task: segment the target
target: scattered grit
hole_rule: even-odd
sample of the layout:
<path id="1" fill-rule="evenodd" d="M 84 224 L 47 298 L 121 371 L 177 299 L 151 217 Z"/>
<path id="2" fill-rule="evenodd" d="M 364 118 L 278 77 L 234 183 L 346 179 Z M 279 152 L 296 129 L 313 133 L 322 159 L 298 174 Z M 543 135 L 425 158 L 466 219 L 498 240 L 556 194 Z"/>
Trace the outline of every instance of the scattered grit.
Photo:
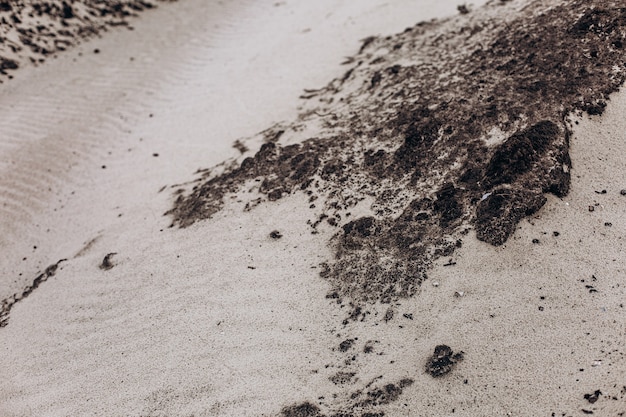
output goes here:
<path id="1" fill-rule="evenodd" d="M 448 256 L 462 244 L 462 239 L 473 227 L 479 240 L 500 246 L 511 236 L 520 220 L 538 211 L 546 201 L 546 192 L 565 197 L 570 187 L 570 113 L 603 114 L 609 94 L 618 89 L 625 79 L 626 7 L 614 1 L 499 1 L 489 2 L 479 13 L 466 13 L 447 19 L 419 23 L 394 36 L 365 38 L 359 52 L 346 60 L 347 71 L 319 90 L 304 90 L 305 106 L 296 121 L 276 125 L 261 133 L 264 143 L 254 155 L 238 142 L 243 157 L 200 172 L 191 190 L 177 189 L 178 196 L 170 213 L 174 224 L 184 228 L 221 210 L 226 196 L 237 193 L 246 203 L 246 210 L 266 201 L 272 202 L 294 193 L 309 195 L 313 233 L 322 223 L 337 230 L 330 241 L 336 256 L 325 265 L 322 274 L 334 287 L 328 297 L 349 299 L 356 306 L 379 301 L 384 303 L 416 294 L 434 258 Z M 363 200 L 371 214 L 356 218 L 350 212 Z"/>

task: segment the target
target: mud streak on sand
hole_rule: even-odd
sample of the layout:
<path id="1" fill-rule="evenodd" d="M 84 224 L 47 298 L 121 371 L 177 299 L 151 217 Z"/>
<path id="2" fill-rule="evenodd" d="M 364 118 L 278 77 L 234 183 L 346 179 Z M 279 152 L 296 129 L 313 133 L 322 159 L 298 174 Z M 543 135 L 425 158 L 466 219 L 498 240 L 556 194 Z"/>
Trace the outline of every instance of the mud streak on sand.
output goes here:
<path id="1" fill-rule="evenodd" d="M 200 172 L 192 189 L 179 195 L 170 211 L 174 224 L 184 228 L 221 210 L 225 196 L 239 192 L 247 202 L 246 209 L 299 192 L 310 196 L 312 232 L 323 222 L 337 229 L 330 242 L 336 257 L 325 265 L 322 275 L 333 284 L 332 297 L 347 297 L 355 306 L 374 301 L 388 302 L 416 294 L 433 260 L 452 253 L 472 227 L 478 238 L 496 246 L 505 243 L 520 220 L 543 207 L 546 192 L 561 197 L 570 191 L 569 113 L 602 114 L 609 95 L 624 82 L 625 59 L 626 9 L 608 1 L 507 2 L 492 1 L 480 12 L 417 24 L 394 36 L 366 38 L 359 53 L 347 60 L 348 70 L 320 90 L 307 90 L 302 98 L 309 101 L 296 121 L 271 127 L 262 134 L 265 142 L 257 152 Z M 364 199 L 372 199 L 371 215 L 353 219 L 350 210 Z M 300 138 L 304 131 L 314 131 L 316 136 Z"/>
<path id="2" fill-rule="evenodd" d="M 10 298 L 2 300 L 0 307 L 0 328 L 7 326 L 9 319 L 9 314 L 13 306 L 30 295 L 34 291 L 44 282 L 55 275 L 61 263 L 66 261 L 66 259 L 62 259 L 57 262 L 49 266 L 33 280 L 32 284 L 25 287 L 22 293 L 15 294 Z"/>

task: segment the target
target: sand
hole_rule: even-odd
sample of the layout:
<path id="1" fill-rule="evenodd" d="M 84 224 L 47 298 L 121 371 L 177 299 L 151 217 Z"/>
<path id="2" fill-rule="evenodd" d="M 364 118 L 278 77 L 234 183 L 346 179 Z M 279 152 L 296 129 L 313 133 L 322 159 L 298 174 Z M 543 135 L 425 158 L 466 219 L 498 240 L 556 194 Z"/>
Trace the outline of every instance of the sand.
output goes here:
<path id="1" fill-rule="evenodd" d="M 624 167 L 625 94 L 613 93 L 603 116 L 572 116 L 571 157 L 571 190 L 562 199 L 548 194 L 545 206 L 521 222 L 505 244 L 497 247 L 477 240 L 472 229 L 452 255 L 435 259 L 416 295 L 366 304 L 364 320 L 344 322 L 352 307 L 329 297 L 334 282 L 320 278 L 321 263 L 334 259 L 330 240 L 338 230 L 325 223 L 312 235 L 308 196 L 299 192 L 245 211 L 246 193 L 229 196 L 213 217 L 180 229 L 164 213 L 172 208 L 177 187 L 196 178 L 193 171 L 243 156 L 231 145 L 239 138 L 255 152 L 260 145 L 258 133 L 278 122 L 292 121 L 307 104 L 298 98 L 305 88 L 318 88 L 343 73 L 342 59 L 359 51 L 360 40 L 372 34 L 392 35 L 419 21 L 456 13 L 454 2 L 319 2 L 304 4 L 242 1 L 223 5 L 197 0 L 187 0 L 148 11 L 132 23 L 135 31 L 115 30 L 63 53 L 38 68 L 25 66 L 0 87 L 2 247 L 0 298 L 7 300 L 60 260 L 57 271 L 12 307 L 5 327 L 0 328 L 0 414 L 9 416 L 130 415 L 199 415 L 234 416 L 317 415 L 383 413 L 388 416 L 507 415 L 617 415 L 626 412 L 623 237 L 626 230 Z M 432 378 L 425 366 L 437 345 L 447 345 L 464 356 L 442 377 Z M 367 199 L 352 209 L 355 217 L 370 213 Z M 110 253 L 110 269 L 98 267 Z"/>

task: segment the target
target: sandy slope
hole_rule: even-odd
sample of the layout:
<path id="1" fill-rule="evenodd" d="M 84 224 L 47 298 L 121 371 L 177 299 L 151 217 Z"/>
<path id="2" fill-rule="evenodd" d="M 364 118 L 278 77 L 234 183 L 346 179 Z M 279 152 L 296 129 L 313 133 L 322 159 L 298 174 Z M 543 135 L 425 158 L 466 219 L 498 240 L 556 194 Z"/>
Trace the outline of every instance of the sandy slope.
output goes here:
<path id="1" fill-rule="evenodd" d="M 213 165 L 237 153 L 231 146 L 234 140 L 266 128 L 269 124 L 293 117 L 302 88 L 320 86 L 336 73 L 343 56 L 353 53 L 360 39 L 373 33 L 389 33 L 427 17 L 454 12 L 454 5 L 423 2 L 415 6 L 405 2 L 392 8 L 382 2 L 372 2 L 357 9 L 347 3 L 292 6 L 244 1 L 225 5 L 189 0 L 182 5 L 168 5 L 146 13 L 146 18 L 135 21 L 135 32 L 117 31 L 66 53 L 40 69 L 26 68 L 15 74 L 15 79 L 3 85 L 0 99 L 2 146 L 2 241 L 6 276 L 0 283 L 0 293 L 4 298 L 23 286 L 39 270 L 74 251 L 97 234 L 112 216 L 80 215 L 87 203 L 92 209 L 122 207 L 130 195 L 145 192 L 137 201 L 152 201 L 151 194 L 164 185 L 186 181 L 194 169 Z"/>
<path id="2" fill-rule="evenodd" d="M 436 266 L 418 297 L 397 303 L 393 320 L 380 321 L 389 306 L 373 306 L 377 320 L 340 326 L 346 312 L 326 295 L 329 287 L 317 274 L 318 264 L 332 255 L 326 246 L 331 230 L 311 235 L 301 194 L 242 214 L 242 204 L 233 198 L 215 218 L 181 230 L 168 228 L 171 219 L 161 216 L 171 205 L 171 191 L 158 192 L 162 186 L 188 181 L 195 168 L 210 166 L 239 153 L 231 147 L 233 141 L 295 116 L 301 89 L 322 85 L 341 71 L 338 62 L 357 48 L 357 40 L 373 33 L 392 33 L 425 18 L 454 12 L 454 2 L 326 2 L 302 4 L 242 1 L 224 6 L 197 0 L 187 0 L 151 12 L 135 24 L 136 31 L 111 33 L 40 67 L 19 72 L 11 83 L 3 85 L 0 96 L 2 239 L 0 299 L 20 290 L 46 266 L 67 257 L 56 274 L 12 309 L 7 326 L 0 329 L 0 414 L 9 416 L 50 415 L 277 415 L 284 406 L 308 400 L 334 406 L 344 401 L 345 392 L 412 377 L 415 382 L 383 410 L 390 416 L 419 415 L 582 415 L 582 408 L 609 417 L 624 411 L 624 269 L 625 189 L 624 92 L 615 94 L 604 117 L 582 117 L 572 139 L 573 180 L 571 194 L 562 200 L 554 198 L 528 222 L 524 222 L 505 247 L 494 248 L 470 238 L 454 256 L 455 266 Z M 434 379 L 424 372 L 424 361 L 439 342 L 465 352 L 465 360 L 446 378 Z M 340 343 L 353 338 L 354 361 L 346 365 Z M 98 269 L 105 255 L 114 252 L 112 270 Z M 601 389 L 601 399 L 592 405 L 582 396 Z M 340 375 L 348 380 L 338 386 L 328 379 Z M 281 231 L 282 239 L 269 238 L 272 230 Z"/>

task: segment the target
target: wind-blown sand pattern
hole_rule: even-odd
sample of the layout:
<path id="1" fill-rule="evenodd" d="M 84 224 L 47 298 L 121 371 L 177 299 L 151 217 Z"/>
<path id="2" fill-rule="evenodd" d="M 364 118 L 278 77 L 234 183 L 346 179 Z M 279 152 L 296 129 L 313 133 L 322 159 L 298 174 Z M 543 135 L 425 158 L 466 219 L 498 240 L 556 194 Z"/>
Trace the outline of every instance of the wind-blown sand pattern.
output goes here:
<path id="1" fill-rule="evenodd" d="M 623 238 L 626 226 L 624 93 L 626 8 L 613 1 L 492 1 L 481 7 L 462 6 L 456 16 L 414 23 L 406 11 L 415 6 L 335 3 L 308 5 L 239 3 L 226 7 L 188 0 L 164 6 L 136 21 L 136 31 L 112 33 L 85 46 L 92 53 L 75 66 L 88 68 L 100 58 L 112 65 L 78 80 L 86 87 L 102 82 L 96 101 L 69 87 L 61 96 L 69 105 L 58 119 L 46 109 L 56 105 L 52 97 L 28 94 L 65 71 L 66 57 L 35 69 L 18 69 L 6 87 L 8 121 L 3 122 L 3 213 L 6 280 L 2 281 L 0 415 L 256 415 L 291 417 L 495 415 L 617 416 L 626 414 Z M 297 37 L 321 31 L 319 41 L 348 35 L 357 52 L 317 78 L 304 75 L 305 61 L 295 74 L 271 78 L 279 59 L 310 55 L 311 62 L 329 53 L 302 50 Z M 241 25 L 272 47 L 263 53 L 255 42 L 208 30 L 207 16 Z M 305 89 L 298 101 L 268 92 L 290 82 L 323 85 Z M 20 125 L 21 111 L 39 102 L 39 115 L 30 126 Z M 383 17 L 389 9 L 389 35 L 376 35 L 371 26 Z M 255 106 L 228 101 L 234 90 L 257 100 Z M 152 38 L 150 51 L 130 36 Z M 202 43 L 215 35 L 223 49 Z M 127 50 L 108 48 L 127 41 Z M 20 91 L 26 98 L 9 102 Z"/>

